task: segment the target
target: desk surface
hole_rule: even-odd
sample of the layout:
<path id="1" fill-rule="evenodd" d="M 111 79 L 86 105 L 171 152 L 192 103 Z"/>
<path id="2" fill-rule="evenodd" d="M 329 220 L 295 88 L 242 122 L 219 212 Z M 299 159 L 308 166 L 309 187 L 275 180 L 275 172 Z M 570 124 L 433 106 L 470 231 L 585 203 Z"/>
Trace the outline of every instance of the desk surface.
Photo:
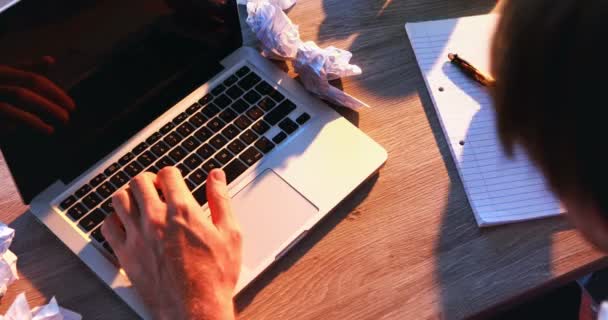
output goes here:
<path id="1" fill-rule="evenodd" d="M 242 319 L 355 319 L 460 318 L 475 315 L 521 297 L 561 283 L 606 262 L 601 254 L 589 247 L 563 219 L 556 218 L 480 230 L 476 225 L 418 68 L 403 27 L 405 22 L 488 13 L 497 2 L 488 0 L 415 0 L 409 1 L 387 0 L 378 1 L 358 0 L 302 0 L 288 13 L 300 27 L 302 39 L 317 41 L 320 46 L 334 45 L 354 52 L 353 61 L 364 69 L 364 75 L 342 81 L 344 89 L 370 104 L 374 108 L 356 113 L 340 109 L 345 116 L 387 149 L 390 158 L 378 176 L 365 183 L 345 201 L 313 232 L 239 297 L 238 308 Z M 86 319 L 99 318 L 112 319 L 133 318 L 134 314 L 50 232 L 36 221 L 19 199 L 3 161 L 0 165 L 0 219 L 18 230 L 12 249 L 18 255 L 21 280 L 12 285 L 0 303 L 0 312 L 4 312 L 19 292 L 25 291 L 32 306 L 42 304 L 55 295 L 63 306 L 80 312 Z"/>

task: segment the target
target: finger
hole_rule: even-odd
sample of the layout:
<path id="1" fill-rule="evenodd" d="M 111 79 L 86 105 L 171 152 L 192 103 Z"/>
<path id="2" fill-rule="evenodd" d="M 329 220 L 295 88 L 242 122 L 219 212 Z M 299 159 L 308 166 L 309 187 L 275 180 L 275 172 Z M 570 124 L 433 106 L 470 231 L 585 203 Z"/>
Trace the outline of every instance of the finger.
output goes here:
<path id="1" fill-rule="evenodd" d="M 115 212 L 107 217 L 105 219 L 101 227 L 101 231 L 103 236 L 113 249 L 115 250 L 124 244 L 126 239 L 126 234 L 118 217 Z"/>
<path id="2" fill-rule="evenodd" d="M 137 213 L 137 208 L 134 200 L 130 192 L 126 189 L 122 189 L 114 194 L 112 198 L 112 202 L 114 210 L 118 216 L 121 222 L 125 229 L 127 236 L 135 231 L 136 223 L 138 214 Z"/>
<path id="3" fill-rule="evenodd" d="M 160 197 L 155 183 L 156 179 L 156 175 L 150 172 L 145 172 L 138 175 L 130 181 L 130 185 L 131 191 L 139 209 L 140 209 L 140 219 L 143 221 L 152 221 L 161 222 L 166 220 L 166 210 L 163 210 L 164 204 Z"/>
<path id="4" fill-rule="evenodd" d="M 178 169 L 174 167 L 165 167 L 158 172 L 157 177 L 157 182 L 161 189 L 165 201 L 170 208 L 175 209 L 180 209 L 182 207 L 190 204 L 195 201 L 184 181 L 183 177 Z M 180 210 L 170 210 L 175 213 Z"/>
<path id="5" fill-rule="evenodd" d="M 54 57 L 50 56 L 43 56 L 33 60 L 18 64 L 17 68 L 38 73 L 46 73 L 51 66 L 55 63 Z"/>
<path id="6" fill-rule="evenodd" d="M 48 135 L 52 134 L 54 132 L 54 128 L 50 125 L 46 123 L 38 117 L 31 113 L 24 111 L 13 106 L 9 104 L 0 102 L 0 117 L 1 117 L 14 124 L 22 124 L 28 127 L 33 129 L 38 132 Z"/>
<path id="7" fill-rule="evenodd" d="M 43 117 L 47 120 L 53 120 L 65 124 L 69 121 L 69 113 L 63 108 L 51 101 L 39 95 L 35 92 L 29 89 L 15 86 L 0 86 L 0 96 L 5 97 L 6 102 L 22 108 L 25 110 Z"/>
<path id="8" fill-rule="evenodd" d="M 67 110 L 71 111 L 75 110 L 76 107 L 74 102 L 65 91 L 47 78 L 41 75 L 31 72 L 24 71 L 9 67 L 4 66 L 0 66 L 0 80 L 3 83 L 16 86 L 22 86 L 30 89 L 38 93 L 48 99 L 58 104 Z"/>
<path id="9" fill-rule="evenodd" d="M 230 231 L 234 231 L 239 229 L 233 214 L 227 187 L 225 173 L 220 169 L 213 169 L 210 173 L 207 179 L 207 198 L 213 222 L 219 230 Z"/>

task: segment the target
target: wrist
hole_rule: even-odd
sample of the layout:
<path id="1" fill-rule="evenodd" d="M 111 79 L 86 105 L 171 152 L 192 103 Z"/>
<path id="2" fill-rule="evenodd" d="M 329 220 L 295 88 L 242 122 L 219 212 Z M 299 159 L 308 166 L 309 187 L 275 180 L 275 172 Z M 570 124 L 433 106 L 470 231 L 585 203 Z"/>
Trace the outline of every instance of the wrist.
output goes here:
<path id="1" fill-rule="evenodd" d="M 188 314 L 187 315 L 187 319 L 221 320 L 230 320 L 234 319 L 234 306 L 232 296 L 231 294 L 221 294 L 217 293 L 209 296 L 205 295 L 201 295 L 196 297 L 189 302 L 186 309 Z"/>

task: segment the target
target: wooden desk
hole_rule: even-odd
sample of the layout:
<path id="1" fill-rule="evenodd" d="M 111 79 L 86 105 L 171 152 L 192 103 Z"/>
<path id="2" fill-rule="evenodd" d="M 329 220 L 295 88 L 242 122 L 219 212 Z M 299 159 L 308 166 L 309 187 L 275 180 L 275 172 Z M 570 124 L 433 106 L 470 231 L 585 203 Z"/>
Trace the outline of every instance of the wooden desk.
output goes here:
<path id="1" fill-rule="evenodd" d="M 481 230 L 476 225 L 453 164 L 403 27 L 404 22 L 488 13 L 497 2 L 488 0 L 381 0 L 301 0 L 289 14 L 300 27 L 303 40 L 315 40 L 322 46 L 333 45 L 351 50 L 355 55 L 353 61 L 363 67 L 364 75 L 341 82 L 345 89 L 374 107 L 357 113 L 339 110 L 388 150 L 389 160 L 378 176 L 362 186 L 313 232 L 239 297 L 240 319 L 397 319 L 464 318 L 535 293 L 564 282 L 605 263 L 601 254 L 593 250 L 560 218 L 551 219 Z M 135 314 L 109 290 L 44 227 L 40 225 L 20 202 L 3 163 L 0 167 L 0 219 L 17 229 L 17 236 L 11 249 L 19 256 L 19 269 L 22 279 L 12 285 L 0 305 L 0 312 L 4 312 L 19 292 L 26 291 L 31 305 L 39 305 L 55 294 L 62 305 L 82 313 L 86 319 L 100 318 L 111 319 L 134 318 Z"/>

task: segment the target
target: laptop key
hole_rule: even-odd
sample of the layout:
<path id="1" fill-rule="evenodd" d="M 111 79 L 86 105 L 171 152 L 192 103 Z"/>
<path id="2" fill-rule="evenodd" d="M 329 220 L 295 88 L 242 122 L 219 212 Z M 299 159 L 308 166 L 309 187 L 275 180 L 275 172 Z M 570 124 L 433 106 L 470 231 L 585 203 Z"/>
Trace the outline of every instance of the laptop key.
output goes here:
<path id="1" fill-rule="evenodd" d="M 198 186 L 195 183 L 187 179 L 185 181 L 187 186 L 190 191 L 192 191 Z"/>
<path id="2" fill-rule="evenodd" d="M 254 121 L 258 119 L 264 115 L 264 113 L 260 108 L 256 107 L 253 107 L 247 111 L 247 115 L 248 115 L 250 119 L 254 120 Z"/>
<path id="3" fill-rule="evenodd" d="M 213 133 L 217 133 L 220 130 L 225 126 L 225 122 L 220 119 L 221 118 L 216 117 L 216 118 L 211 119 L 207 125 L 207 126 Z"/>
<path id="4" fill-rule="evenodd" d="M 174 127 L 175 129 L 175 124 L 173 122 L 169 122 L 163 126 L 159 131 L 160 133 L 164 135 L 171 131 Z"/>
<path id="5" fill-rule="evenodd" d="M 153 146 L 152 147 L 151 149 L 154 154 L 158 157 L 159 157 L 165 154 L 170 148 L 167 144 L 162 141 L 159 141 L 158 143 Z"/>
<path id="6" fill-rule="evenodd" d="M 234 156 L 229 152 L 225 149 L 222 149 L 216 154 L 215 159 L 216 160 L 222 164 L 225 164 L 233 158 Z"/>
<path id="7" fill-rule="evenodd" d="M 238 154 L 246 148 L 246 145 L 239 140 L 234 140 L 228 145 L 228 149 L 234 154 Z"/>
<path id="8" fill-rule="evenodd" d="M 223 84 L 228 87 L 232 86 L 232 85 L 238 81 L 238 78 L 234 75 L 232 75 L 230 76 L 224 80 Z"/>
<path id="9" fill-rule="evenodd" d="M 200 104 L 196 103 L 195 103 L 188 107 L 185 112 L 189 115 L 192 115 L 202 107 Z"/>
<path id="10" fill-rule="evenodd" d="M 145 170 L 148 172 L 150 172 L 156 174 L 158 173 L 160 169 L 155 165 L 149 167 Z"/>
<path id="11" fill-rule="evenodd" d="M 232 100 L 235 100 L 239 98 L 244 92 L 241 88 L 235 85 L 236 86 L 233 86 L 225 92 Z"/>
<path id="12" fill-rule="evenodd" d="M 180 172 L 183 177 L 187 176 L 187 174 L 192 170 L 186 166 L 182 163 L 181 163 L 176 166 Z"/>
<path id="13" fill-rule="evenodd" d="M 144 142 L 143 142 L 139 144 L 131 151 L 136 155 L 138 155 L 144 151 L 148 146 L 148 144 Z"/>
<path id="14" fill-rule="evenodd" d="M 311 117 L 308 113 L 302 113 L 296 120 L 296 122 L 300 125 L 302 125 L 308 121 Z"/>
<path id="15" fill-rule="evenodd" d="M 253 147 L 250 147 L 245 151 L 241 154 L 239 158 L 246 164 L 249 166 L 253 165 L 262 158 L 263 155 L 258 150 Z"/>
<path id="16" fill-rule="evenodd" d="M 84 230 L 89 231 L 91 230 L 99 224 L 104 220 L 106 216 L 100 209 L 97 209 L 90 213 L 80 220 L 79 224 Z"/>
<path id="17" fill-rule="evenodd" d="M 173 166 L 175 163 L 172 159 L 167 156 L 165 156 L 157 161 L 155 164 L 155 165 L 159 170 L 165 167 L 169 166 Z"/>
<path id="18" fill-rule="evenodd" d="M 102 182 L 104 181 L 106 177 L 105 174 L 101 173 L 99 174 L 89 181 L 89 183 L 92 187 L 96 187 L 97 186 Z"/>
<path id="19" fill-rule="evenodd" d="M 252 121 L 244 115 L 241 115 L 240 117 L 236 119 L 234 123 L 235 123 L 237 127 L 238 127 L 242 130 L 246 129 L 250 124 L 251 126 Z"/>
<path id="20" fill-rule="evenodd" d="M 206 116 L 209 118 L 210 118 L 216 115 L 220 112 L 220 109 L 213 103 L 210 104 L 203 108 L 201 112 Z"/>
<path id="21" fill-rule="evenodd" d="M 205 144 L 202 146 L 196 151 L 199 156 L 203 158 L 203 160 L 208 158 L 214 153 L 215 149 L 209 144 Z"/>
<path id="22" fill-rule="evenodd" d="M 257 121 L 252 127 L 252 129 L 260 135 L 266 133 L 270 128 L 271 127 L 262 120 Z"/>
<path id="23" fill-rule="evenodd" d="M 101 231 L 101 227 L 96 228 L 92 233 L 91 231 L 91 237 L 100 243 L 104 242 L 105 240 Z"/>
<path id="24" fill-rule="evenodd" d="M 198 103 L 202 106 L 204 106 L 212 100 L 212 98 L 211 94 L 208 94 L 199 99 Z"/>
<path id="25" fill-rule="evenodd" d="M 259 76 L 254 73 L 250 73 L 238 82 L 238 85 L 245 90 L 248 90 L 254 87 L 261 79 Z"/>
<path id="26" fill-rule="evenodd" d="M 222 135 L 218 134 L 216 134 L 210 141 L 211 145 L 216 149 L 220 149 L 221 148 L 228 142 Z"/>
<path id="27" fill-rule="evenodd" d="M 234 102 L 231 106 L 233 109 L 239 113 L 243 113 L 244 112 L 249 108 L 249 104 L 242 99 L 239 99 L 235 101 Z"/>
<path id="28" fill-rule="evenodd" d="M 86 206 L 87 208 L 92 209 L 96 206 L 101 202 L 101 198 L 94 192 L 92 192 L 85 196 L 82 201 Z"/>
<path id="29" fill-rule="evenodd" d="M 217 161 L 213 159 L 210 159 L 202 165 L 202 167 L 205 171 L 209 173 L 212 170 L 216 168 L 220 168 L 221 166 Z"/>
<path id="30" fill-rule="evenodd" d="M 255 91 L 253 90 L 251 90 L 244 95 L 244 99 L 252 105 L 259 101 L 261 99 L 261 95 Z"/>
<path id="31" fill-rule="evenodd" d="M 182 137 L 177 134 L 178 133 L 172 132 L 170 133 L 162 140 L 166 143 L 171 147 L 172 147 L 178 144 L 182 139 Z"/>
<path id="32" fill-rule="evenodd" d="M 237 118 L 238 114 L 230 108 L 228 108 L 226 109 L 220 113 L 219 117 L 224 121 L 228 123 Z"/>
<path id="33" fill-rule="evenodd" d="M 118 163 L 122 166 L 123 166 L 131 161 L 135 156 L 133 153 L 129 152 L 126 154 L 118 160 Z"/>
<path id="34" fill-rule="evenodd" d="M 203 127 L 196 131 L 194 135 L 199 141 L 204 142 L 210 138 L 213 134 L 208 128 L 204 127 Z"/>
<path id="35" fill-rule="evenodd" d="M 153 163 L 157 158 L 152 152 L 148 151 L 147 151 L 137 158 L 137 160 L 142 166 L 146 167 Z"/>
<path id="36" fill-rule="evenodd" d="M 240 130 L 236 127 L 233 125 L 231 124 L 222 130 L 222 134 L 227 138 L 230 140 L 237 136 L 240 132 Z"/>
<path id="37" fill-rule="evenodd" d="M 192 136 L 188 138 L 180 145 L 184 148 L 190 152 L 194 151 L 200 144 L 200 142 L 194 137 Z"/>
<path id="38" fill-rule="evenodd" d="M 189 168 L 194 169 L 195 169 L 202 163 L 202 159 L 196 154 L 191 154 L 191 155 L 187 157 L 184 161 L 184 165 L 185 163 Z"/>
<path id="39" fill-rule="evenodd" d="M 134 177 L 144 170 L 142 165 L 135 161 L 133 161 L 126 166 L 124 170 L 130 177 Z"/>
<path id="40" fill-rule="evenodd" d="M 213 96 L 217 96 L 221 94 L 227 88 L 222 84 L 221 84 L 217 86 L 212 90 L 211 89 L 211 93 Z"/>
<path id="41" fill-rule="evenodd" d="M 236 159 L 235 159 L 227 165 L 224 169 L 226 176 L 227 184 L 231 183 L 233 181 L 244 172 L 247 168 L 240 160 Z"/>
<path id="42" fill-rule="evenodd" d="M 204 183 L 203 185 L 193 192 L 192 194 L 199 204 L 200 206 L 204 205 L 207 201 L 206 189 L 206 185 Z"/>
<path id="43" fill-rule="evenodd" d="M 117 163 L 113 163 L 104 170 L 104 174 L 107 176 L 110 176 L 116 172 L 120 169 L 120 165 Z"/>
<path id="44" fill-rule="evenodd" d="M 169 154 L 174 161 L 175 159 L 175 162 L 178 162 L 182 160 L 188 153 L 188 152 L 181 147 L 179 145 L 172 150 L 171 151 Z"/>
<path id="45" fill-rule="evenodd" d="M 270 141 L 270 140 L 263 136 L 257 141 L 256 141 L 255 145 L 258 149 L 264 153 L 267 153 L 271 151 L 274 147 L 275 146 L 273 142 Z"/>
<path id="46" fill-rule="evenodd" d="M 207 174 L 201 169 L 198 169 L 191 174 L 190 173 L 189 179 L 193 181 L 196 185 L 199 185 L 205 182 L 207 178 Z"/>
<path id="47" fill-rule="evenodd" d="M 60 201 L 59 207 L 60 209 L 65 211 L 67 209 L 71 206 L 76 202 L 76 197 L 75 197 L 72 195 L 70 195 L 70 196 L 66 198 L 61 202 Z"/>
<path id="48" fill-rule="evenodd" d="M 296 109 L 296 105 L 292 102 L 288 100 L 286 100 L 277 107 L 275 108 L 270 112 L 264 116 L 264 120 L 268 122 L 269 124 L 274 125 L 275 125 L 281 120 L 294 110 Z"/>
<path id="49" fill-rule="evenodd" d="M 193 126 L 197 128 L 203 125 L 208 119 L 206 116 L 200 113 L 197 113 L 190 118 L 189 121 Z"/>
<path id="50" fill-rule="evenodd" d="M 146 143 L 148 143 L 150 145 L 154 144 L 157 141 L 162 137 L 162 134 L 160 132 L 156 132 L 154 133 L 146 139 Z"/>
<path id="51" fill-rule="evenodd" d="M 177 131 L 183 136 L 181 137 L 186 137 L 192 133 L 193 131 L 194 133 L 194 128 L 190 123 L 186 122 L 187 123 L 184 123 L 177 128 Z"/>
<path id="52" fill-rule="evenodd" d="M 242 77 L 246 75 L 250 72 L 250 69 L 246 66 L 242 66 L 236 73 L 236 74 L 238 77 Z"/>
<path id="53" fill-rule="evenodd" d="M 120 171 L 110 178 L 110 182 L 117 188 L 119 188 L 128 183 L 129 179 L 128 175 L 123 171 Z"/>
<path id="54" fill-rule="evenodd" d="M 289 118 L 285 118 L 284 120 L 279 123 L 279 127 L 284 131 L 289 134 L 291 134 L 297 130 L 299 126 L 293 121 Z"/>
<path id="55" fill-rule="evenodd" d="M 232 103 L 232 100 L 225 94 L 223 94 L 215 99 L 214 100 L 214 104 L 220 108 L 223 109 L 225 108 Z"/>
<path id="56" fill-rule="evenodd" d="M 256 91 L 263 95 L 266 95 L 271 93 L 274 88 L 269 84 L 265 81 L 262 80 L 255 88 Z"/>
<path id="57" fill-rule="evenodd" d="M 285 99 L 284 95 L 279 92 L 278 90 L 274 89 L 268 94 L 274 101 L 275 101 L 278 103 L 284 100 Z"/>
<path id="58" fill-rule="evenodd" d="M 275 144 L 279 144 L 280 143 L 287 138 L 287 134 L 283 132 L 279 132 L 279 133 L 275 135 L 272 139 Z"/>
<path id="59" fill-rule="evenodd" d="M 75 193 L 76 197 L 80 198 L 82 197 L 92 190 L 91 186 L 87 184 L 85 184 L 85 185 L 78 189 Z"/>
<path id="60" fill-rule="evenodd" d="M 248 130 L 244 132 L 239 138 L 248 145 L 252 144 L 258 137 L 252 130 Z"/>
<path id="61" fill-rule="evenodd" d="M 269 97 L 265 97 L 260 101 L 258 102 L 258 106 L 264 110 L 267 111 L 269 111 L 277 105 L 277 104 L 274 100 Z"/>
<path id="62" fill-rule="evenodd" d="M 102 196 L 104 198 L 106 198 L 110 196 L 116 189 L 110 182 L 105 182 L 96 189 L 96 192 Z"/>
<path id="63" fill-rule="evenodd" d="M 73 220 L 77 220 L 81 218 L 87 211 L 85 207 L 80 203 L 77 203 L 69 209 L 67 213 Z"/>
<path id="64" fill-rule="evenodd" d="M 173 123 L 176 125 L 178 125 L 187 119 L 188 117 L 187 113 L 183 112 L 179 114 L 173 119 Z"/>
<path id="65" fill-rule="evenodd" d="M 105 213 L 109 215 L 110 214 L 114 212 L 112 201 L 111 199 L 107 199 L 101 206 L 102 210 L 104 210 Z"/>

